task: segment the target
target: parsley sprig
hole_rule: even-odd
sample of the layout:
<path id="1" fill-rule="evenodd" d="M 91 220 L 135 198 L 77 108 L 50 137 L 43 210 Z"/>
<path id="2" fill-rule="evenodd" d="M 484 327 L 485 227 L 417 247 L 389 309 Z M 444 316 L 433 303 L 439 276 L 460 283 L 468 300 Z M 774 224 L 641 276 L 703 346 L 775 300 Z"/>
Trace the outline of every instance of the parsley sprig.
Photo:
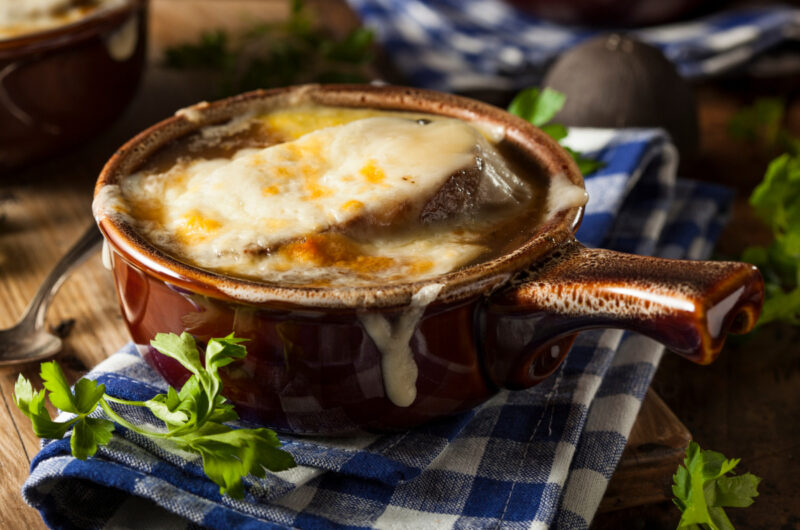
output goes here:
<path id="1" fill-rule="evenodd" d="M 672 490 L 675 497 L 673 501 L 683 513 L 677 528 L 721 530 L 733 530 L 733 526 L 724 510 L 728 507 L 749 507 L 758 495 L 757 487 L 761 479 L 750 473 L 736 476 L 730 474 L 739 463 L 741 459 L 727 459 L 719 452 L 701 449 L 697 443 L 691 442 L 687 449 L 684 465 L 679 466 L 674 476 Z"/>
<path id="2" fill-rule="evenodd" d="M 356 83 L 369 81 L 367 67 L 374 60 L 372 31 L 360 26 L 341 38 L 335 38 L 323 30 L 301 0 L 293 0 L 288 20 L 274 23 L 258 22 L 240 34 L 232 35 L 222 29 L 203 33 L 198 42 L 182 44 L 166 49 L 165 60 L 167 66 L 177 69 L 203 69 L 221 73 L 221 95 L 230 95 L 249 90 L 312 82 L 327 83 Z"/>
<path id="3" fill-rule="evenodd" d="M 800 140 L 789 132 L 784 126 L 786 111 L 786 102 L 781 98 L 759 98 L 754 103 L 739 110 L 731 119 L 728 125 L 729 133 L 733 138 L 755 144 L 770 151 L 784 151 L 796 155 L 800 154 Z"/>
<path id="4" fill-rule="evenodd" d="M 242 478 L 246 476 L 265 477 L 266 470 L 279 471 L 295 466 L 294 458 L 282 449 L 275 432 L 267 428 L 235 429 L 224 423 L 239 419 L 231 404 L 221 395 L 222 385 L 219 369 L 246 356 L 245 339 L 230 336 L 211 339 L 206 346 L 203 363 L 195 339 L 185 332 L 180 335 L 159 333 L 151 343 L 159 352 L 176 360 L 192 374 L 178 392 L 170 386 L 166 394 L 159 394 L 146 401 L 128 401 L 105 394 L 105 386 L 89 379 L 79 379 L 72 390 L 60 366 L 54 361 L 42 363 L 40 370 L 45 389 L 37 392 L 28 380 L 20 374 L 15 385 L 14 398 L 17 405 L 32 422 L 34 433 L 41 438 L 60 439 L 72 428 L 70 443 L 73 456 L 82 460 L 93 456 L 100 446 L 110 442 L 116 424 L 153 439 L 174 444 L 177 448 L 200 454 L 205 474 L 220 487 L 220 493 L 241 499 L 244 494 Z M 164 429 L 156 431 L 133 424 L 112 407 L 110 403 L 136 407 L 145 407 L 164 424 Z M 45 405 L 46 396 L 57 409 L 74 414 L 74 418 L 61 422 L 53 421 Z M 99 417 L 98 406 L 107 417 Z"/>
<path id="5" fill-rule="evenodd" d="M 752 246 L 745 249 L 740 258 L 759 267 L 765 282 L 765 300 L 758 326 L 775 321 L 781 321 L 794 325 L 800 325 L 800 140 L 784 127 L 786 108 L 784 100 L 777 98 L 760 98 L 751 105 L 743 108 L 736 113 L 729 122 L 729 132 L 735 138 L 753 143 L 770 153 L 786 151 L 771 162 L 762 181 L 752 192 L 749 201 L 756 214 L 772 231 L 773 241 L 767 246 Z"/>
<path id="6" fill-rule="evenodd" d="M 772 321 L 782 321 L 795 325 L 800 325 L 800 155 L 784 154 L 770 163 L 763 181 L 755 188 L 749 200 L 757 215 L 772 230 L 774 239 L 768 247 L 756 246 L 749 247 L 742 253 L 742 259 L 759 267 L 765 280 L 765 301 L 758 324 L 762 325 Z"/>
<path id="7" fill-rule="evenodd" d="M 536 87 L 530 87 L 519 92 L 514 98 L 508 107 L 508 111 L 532 123 L 559 143 L 568 135 L 568 130 L 564 125 L 550 122 L 563 106 L 567 97 L 562 93 L 547 87 L 542 90 Z M 563 148 L 571 155 L 583 175 L 589 175 L 605 166 L 604 162 L 583 156 L 582 154 L 562 144 Z"/>

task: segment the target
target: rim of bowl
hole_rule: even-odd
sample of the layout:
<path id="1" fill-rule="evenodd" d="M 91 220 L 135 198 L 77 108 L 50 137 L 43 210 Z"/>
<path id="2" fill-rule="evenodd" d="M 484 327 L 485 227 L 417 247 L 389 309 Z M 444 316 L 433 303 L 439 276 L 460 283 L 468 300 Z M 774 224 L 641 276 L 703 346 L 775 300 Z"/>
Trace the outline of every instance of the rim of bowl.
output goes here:
<path id="1" fill-rule="evenodd" d="M 132 13 L 145 6 L 149 0 L 125 0 L 122 5 L 96 11 L 69 23 L 31 32 L 8 38 L 0 38 L 0 59 L 5 59 L 34 52 L 40 52 L 59 48 L 84 39 L 89 38 L 107 29 L 115 27 L 126 20 Z"/>
<path id="2" fill-rule="evenodd" d="M 362 310 L 403 307 L 409 304 L 413 295 L 426 286 L 442 284 L 435 302 L 456 302 L 487 293 L 504 285 L 517 273 L 572 237 L 582 218 L 583 206 L 562 209 L 549 216 L 529 239 L 514 249 L 493 259 L 423 280 L 382 285 L 320 287 L 285 285 L 228 276 L 190 265 L 160 250 L 142 236 L 121 216 L 95 213 L 98 224 L 109 246 L 133 266 L 179 288 L 229 301 L 259 306 L 335 310 Z M 114 184 L 137 169 L 150 155 L 167 143 L 208 125 L 218 124 L 248 112 L 254 113 L 303 104 L 370 108 L 430 113 L 503 127 L 505 140 L 520 148 L 541 167 L 549 181 L 560 172 L 574 184 L 584 187 L 583 177 L 569 154 L 554 140 L 528 122 L 494 106 L 463 97 L 427 90 L 397 86 L 353 85 L 301 85 L 269 90 L 257 90 L 210 103 L 202 102 L 187 108 L 143 131 L 123 145 L 109 160 L 101 171 L 94 192 L 95 199 L 105 186 Z"/>

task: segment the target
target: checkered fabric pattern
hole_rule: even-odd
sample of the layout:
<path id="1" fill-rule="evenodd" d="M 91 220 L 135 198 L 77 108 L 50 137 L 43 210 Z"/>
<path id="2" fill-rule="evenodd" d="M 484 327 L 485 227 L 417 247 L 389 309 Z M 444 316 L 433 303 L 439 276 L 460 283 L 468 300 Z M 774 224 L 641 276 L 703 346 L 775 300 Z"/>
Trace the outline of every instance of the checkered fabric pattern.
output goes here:
<path id="1" fill-rule="evenodd" d="M 406 75 L 412 85 L 448 91 L 462 91 L 483 89 L 514 90 L 539 83 L 547 66 L 563 51 L 601 32 L 596 29 L 556 25 L 536 18 L 501 0 L 347 0 L 367 27 L 374 28 L 381 44 L 400 71 Z M 686 22 L 635 30 L 628 33 L 660 48 L 684 76 L 691 78 L 714 76 L 746 64 L 758 55 L 782 42 L 800 39 L 800 10 L 784 6 L 772 6 L 729 11 Z"/>
<path id="2" fill-rule="evenodd" d="M 215 528 L 546 528 L 587 528 L 626 443 L 626 439 L 663 349 L 649 340 L 617 331 L 601 331 L 582 334 L 558 371 L 545 382 L 527 391 L 502 391 L 478 409 L 400 434 L 336 439 L 280 437 L 300 465 L 293 469 L 248 482 L 244 501 L 221 497 L 216 486 L 205 478 L 196 458 L 170 451 L 119 427 L 109 445 L 84 462 L 71 457 L 68 440 L 45 441 L 22 491 L 25 500 L 40 511 L 48 525 L 65 528 L 184 528 L 200 525 Z M 721 228 L 732 194 L 719 186 L 676 180 L 676 151 L 660 130 L 605 130 L 573 129 L 568 137 L 569 145 L 604 160 L 607 166 L 586 180 L 591 196 L 579 237 L 588 245 L 604 245 L 622 250 L 669 256 L 706 257 Z M 165 389 L 165 382 L 143 361 L 134 345 L 128 345 L 95 368 L 90 375 L 106 384 L 108 394 L 139 401 Z M 133 415 L 133 421 L 146 422 L 152 418 Z"/>

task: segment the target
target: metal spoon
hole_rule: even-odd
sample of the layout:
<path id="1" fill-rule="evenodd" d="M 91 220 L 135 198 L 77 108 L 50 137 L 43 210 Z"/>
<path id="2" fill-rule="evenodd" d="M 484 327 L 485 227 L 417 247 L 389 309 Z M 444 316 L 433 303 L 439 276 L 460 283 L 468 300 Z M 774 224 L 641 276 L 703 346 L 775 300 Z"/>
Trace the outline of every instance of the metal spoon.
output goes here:
<path id="1" fill-rule="evenodd" d="M 61 350 L 62 342 L 60 338 L 47 331 L 45 327 L 45 318 L 51 301 L 72 270 L 96 251 L 102 241 L 102 235 L 93 223 L 56 265 L 46 278 L 32 299 L 18 323 L 12 327 L 0 331 L 0 366 L 16 365 L 43 359 L 54 355 Z"/>

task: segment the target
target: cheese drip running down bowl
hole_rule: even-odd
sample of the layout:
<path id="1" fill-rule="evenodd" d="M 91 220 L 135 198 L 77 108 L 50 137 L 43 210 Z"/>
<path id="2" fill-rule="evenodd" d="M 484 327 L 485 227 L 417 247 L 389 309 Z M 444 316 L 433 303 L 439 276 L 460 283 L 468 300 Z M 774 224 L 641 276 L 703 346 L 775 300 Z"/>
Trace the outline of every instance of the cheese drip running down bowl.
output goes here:
<path id="1" fill-rule="evenodd" d="M 307 434 L 348 434 L 365 430 L 403 429 L 475 407 L 502 388 L 528 388 L 554 373 L 580 330 L 616 326 L 642 332 L 697 363 L 707 364 L 717 356 L 728 332 L 747 332 L 758 318 L 764 287 L 755 268 L 744 263 L 665 260 L 585 248 L 574 239 L 586 199 L 582 178 L 568 153 L 542 131 L 500 109 L 464 98 L 408 88 L 328 85 L 258 91 L 181 111 L 130 140 L 107 163 L 95 188 L 94 213 L 106 240 L 105 261 L 113 273 L 123 318 L 146 359 L 174 386 L 187 379 L 186 369 L 148 346 L 156 332 L 192 333 L 201 342 L 233 332 L 247 339 L 248 357 L 223 369 L 224 392 L 243 417 L 283 431 Z"/>
<path id="2" fill-rule="evenodd" d="M 543 179 L 534 173 L 527 181 L 514 173 L 497 149 L 476 127 L 461 120 L 425 115 L 379 112 L 364 118 L 365 111 L 327 107 L 298 107 L 205 128 L 183 145 L 172 146 L 170 165 L 143 169 L 124 179 L 118 187 L 107 187 L 96 203 L 99 216 L 107 209 L 130 215 L 138 229 L 161 249 L 192 265 L 232 275 L 274 283 L 356 286 L 388 281 L 416 281 L 449 272 L 491 253 L 496 232 L 539 223 L 545 192 Z M 585 203 L 585 191 L 577 189 L 576 207 Z M 297 131 L 296 123 L 305 123 L 309 131 Z"/>

